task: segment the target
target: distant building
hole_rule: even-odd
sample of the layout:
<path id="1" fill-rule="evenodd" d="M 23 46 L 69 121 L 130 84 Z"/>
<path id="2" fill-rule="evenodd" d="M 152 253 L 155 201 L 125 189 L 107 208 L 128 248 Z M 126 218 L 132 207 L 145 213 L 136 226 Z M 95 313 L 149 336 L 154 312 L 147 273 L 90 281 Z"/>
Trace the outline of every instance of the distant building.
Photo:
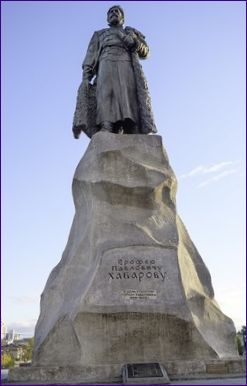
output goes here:
<path id="1" fill-rule="evenodd" d="M 1 340 L 2 340 L 6 339 L 7 331 L 7 327 L 5 323 L 3 322 L 1 322 Z"/>
<path id="2" fill-rule="evenodd" d="M 21 335 L 20 333 L 16 333 L 12 328 L 12 331 L 11 329 L 9 333 L 8 331 L 6 335 L 6 340 L 7 344 L 10 344 L 16 341 L 22 340 L 21 339 Z"/>

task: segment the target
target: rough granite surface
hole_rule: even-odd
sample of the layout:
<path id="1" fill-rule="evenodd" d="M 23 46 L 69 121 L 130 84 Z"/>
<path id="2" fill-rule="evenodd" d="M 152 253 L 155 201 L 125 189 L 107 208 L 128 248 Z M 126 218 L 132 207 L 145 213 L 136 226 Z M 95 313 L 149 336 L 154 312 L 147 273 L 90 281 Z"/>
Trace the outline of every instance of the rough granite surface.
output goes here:
<path id="1" fill-rule="evenodd" d="M 173 360 L 185 360 L 232 357 L 236 355 L 234 343 L 235 329 L 232 321 L 222 313 L 214 298 L 210 274 L 176 211 L 176 179 L 163 146 L 161 137 L 157 135 L 121 135 L 99 132 L 92 139 L 85 154 L 76 169 L 72 185 L 75 208 L 75 215 L 67 244 L 61 260 L 51 273 L 41 297 L 41 307 L 39 319 L 36 327 L 33 366 L 86 366 L 115 365 L 127 363 L 162 362 Z"/>

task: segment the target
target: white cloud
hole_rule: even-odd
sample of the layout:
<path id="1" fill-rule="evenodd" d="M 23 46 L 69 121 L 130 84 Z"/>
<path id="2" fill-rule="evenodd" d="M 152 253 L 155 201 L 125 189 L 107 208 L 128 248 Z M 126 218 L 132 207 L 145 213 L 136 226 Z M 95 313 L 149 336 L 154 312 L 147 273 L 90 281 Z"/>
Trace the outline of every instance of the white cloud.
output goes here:
<path id="1" fill-rule="evenodd" d="M 221 179 L 233 174 L 237 174 L 238 172 L 238 170 L 234 169 L 230 169 L 232 170 L 228 170 L 221 173 L 203 182 L 196 186 L 199 188 L 205 187 L 206 186 L 214 182 L 216 182 Z"/>
<path id="2" fill-rule="evenodd" d="M 195 176 L 196 175 L 202 174 L 205 172 L 203 172 L 205 167 L 201 165 L 198 166 L 190 171 L 191 172 L 186 173 L 181 175 L 180 178 L 183 179 Z"/>
<path id="3" fill-rule="evenodd" d="M 222 179 L 231 175 L 236 174 L 241 175 L 241 170 L 237 166 L 241 161 L 223 161 L 218 163 L 209 165 L 199 165 L 194 168 L 188 172 L 181 175 L 179 179 L 198 178 L 202 179 L 203 177 L 208 176 L 208 179 L 200 182 L 196 187 L 201 188 L 218 181 Z"/>
<path id="4" fill-rule="evenodd" d="M 238 163 L 238 161 L 232 162 L 234 161 L 226 161 L 228 162 L 223 162 L 206 167 L 205 168 L 204 172 L 205 174 L 210 173 L 218 172 L 220 170 L 224 169 L 229 166 L 231 166 L 237 163 Z"/>
<path id="5" fill-rule="evenodd" d="M 181 175 L 180 178 L 180 179 L 184 179 L 197 176 L 202 176 L 206 174 L 214 173 L 218 172 L 223 169 L 227 170 L 230 167 L 239 163 L 239 161 L 224 161 L 222 162 L 210 165 L 200 165 L 194 168 L 190 171 Z"/>

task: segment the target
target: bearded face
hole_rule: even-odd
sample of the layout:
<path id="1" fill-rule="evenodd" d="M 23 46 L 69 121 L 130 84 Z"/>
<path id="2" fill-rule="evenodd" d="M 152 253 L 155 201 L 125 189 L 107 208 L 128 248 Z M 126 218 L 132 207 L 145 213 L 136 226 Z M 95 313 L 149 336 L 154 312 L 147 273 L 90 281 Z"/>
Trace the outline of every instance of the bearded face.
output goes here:
<path id="1" fill-rule="evenodd" d="M 110 8 L 107 14 L 107 20 L 109 25 L 112 26 L 118 26 L 123 24 L 124 23 L 124 19 L 123 14 L 120 8 L 116 6 L 117 7 L 114 7 Z"/>

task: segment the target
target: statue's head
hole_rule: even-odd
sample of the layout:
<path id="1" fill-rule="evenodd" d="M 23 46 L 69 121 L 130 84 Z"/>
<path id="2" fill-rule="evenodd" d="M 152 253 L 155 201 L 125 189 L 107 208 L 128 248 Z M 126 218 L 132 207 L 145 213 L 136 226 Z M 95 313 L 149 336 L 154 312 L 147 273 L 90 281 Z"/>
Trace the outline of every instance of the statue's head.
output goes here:
<path id="1" fill-rule="evenodd" d="M 121 6 L 117 5 L 114 5 L 108 10 L 107 15 L 107 21 L 110 26 L 116 26 L 123 25 L 124 23 L 124 12 Z"/>

